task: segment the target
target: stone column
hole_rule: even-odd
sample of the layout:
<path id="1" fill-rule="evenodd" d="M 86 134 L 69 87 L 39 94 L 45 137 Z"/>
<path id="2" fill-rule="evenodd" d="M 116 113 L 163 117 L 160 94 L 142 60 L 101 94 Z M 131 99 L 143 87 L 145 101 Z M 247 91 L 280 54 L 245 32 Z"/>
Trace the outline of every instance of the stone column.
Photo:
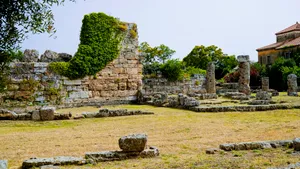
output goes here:
<path id="1" fill-rule="evenodd" d="M 251 94 L 250 85 L 249 87 L 250 81 L 250 66 L 249 55 L 239 55 L 237 59 L 239 63 L 239 92 L 243 93 L 247 95 L 249 95 Z"/>
<path id="2" fill-rule="evenodd" d="M 211 63 L 208 63 L 206 75 L 206 87 L 207 93 L 213 94 L 216 93 L 216 87 L 215 72 L 215 66 L 213 62 L 209 62 Z"/>
<path id="3" fill-rule="evenodd" d="M 294 74 L 290 74 L 289 76 L 288 74 L 287 81 L 288 89 L 287 93 L 288 91 L 288 96 L 298 96 L 297 89 L 298 91 L 297 80 L 297 76 Z"/>
<path id="4" fill-rule="evenodd" d="M 269 77 L 262 77 L 261 79 L 262 87 L 262 91 L 269 91 Z"/>

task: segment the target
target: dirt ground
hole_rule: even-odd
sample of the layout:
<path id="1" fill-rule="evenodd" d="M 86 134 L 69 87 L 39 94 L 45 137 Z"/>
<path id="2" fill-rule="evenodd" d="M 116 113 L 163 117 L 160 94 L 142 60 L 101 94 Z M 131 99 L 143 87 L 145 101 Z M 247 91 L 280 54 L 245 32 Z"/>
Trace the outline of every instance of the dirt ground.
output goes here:
<path id="1" fill-rule="evenodd" d="M 152 111 L 155 115 L 117 117 L 61 121 L 42 122 L 22 121 L 0 121 L 0 159 L 5 159 L 9 160 L 9 168 L 19 168 L 24 160 L 33 157 L 76 156 L 84 156 L 85 152 L 96 152 L 108 150 L 118 150 L 118 139 L 122 136 L 134 133 L 146 133 L 148 136 L 148 145 L 152 145 L 158 147 L 160 151 L 160 156 L 152 159 L 139 159 L 101 163 L 95 166 L 90 165 L 82 166 L 67 166 L 61 168 L 242 168 L 266 168 L 276 166 L 285 166 L 291 163 L 300 162 L 300 156 L 291 154 L 291 149 L 280 149 L 248 151 L 221 153 L 213 155 L 206 155 L 204 151 L 208 148 L 217 148 L 219 144 L 237 142 L 293 139 L 300 136 L 300 110 L 281 110 L 261 112 L 255 112 L 205 113 L 197 113 L 185 110 L 147 106 L 129 105 L 121 106 L 108 106 L 108 108 L 121 108 Z M 96 112 L 99 108 L 88 107 L 58 110 L 62 113 L 72 112 L 73 114 L 85 112 Z"/>

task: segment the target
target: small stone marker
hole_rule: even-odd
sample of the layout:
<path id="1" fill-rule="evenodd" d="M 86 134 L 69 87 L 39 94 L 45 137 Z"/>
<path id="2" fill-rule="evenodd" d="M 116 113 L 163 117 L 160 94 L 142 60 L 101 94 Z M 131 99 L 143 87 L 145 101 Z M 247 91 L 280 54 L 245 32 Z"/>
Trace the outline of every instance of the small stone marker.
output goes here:
<path id="1" fill-rule="evenodd" d="M 297 138 L 293 140 L 293 146 L 295 151 L 300 151 L 300 138 Z"/>
<path id="2" fill-rule="evenodd" d="M 119 145 L 120 149 L 121 149 L 126 152 L 140 152 L 144 150 L 146 146 L 147 140 L 147 135 L 145 134 L 134 134 L 132 135 L 124 136 L 119 139 Z"/>
<path id="3" fill-rule="evenodd" d="M 40 110 L 40 117 L 42 121 L 45 121 L 54 120 L 55 116 L 54 115 L 55 111 L 55 107 L 42 107 Z"/>
<path id="4" fill-rule="evenodd" d="M 6 160 L 0 160 L 0 169 L 7 169 L 8 167 L 8 161 Z"/>
<path id="5" fill-rule="evenodd" d="M 262 86 L 262 91 L 269 91 L 269 77 L 263 77 L 261 78 Z"/>
<path id="6" fill-rule="evenodd" d="M 297 89 L 298 91 L 297 80 L 297 76 L 294 74 L 290 74 L 290 76 L 289 74 L 287 78 L 288 92 L 288 96 L 298 96 Z"/>

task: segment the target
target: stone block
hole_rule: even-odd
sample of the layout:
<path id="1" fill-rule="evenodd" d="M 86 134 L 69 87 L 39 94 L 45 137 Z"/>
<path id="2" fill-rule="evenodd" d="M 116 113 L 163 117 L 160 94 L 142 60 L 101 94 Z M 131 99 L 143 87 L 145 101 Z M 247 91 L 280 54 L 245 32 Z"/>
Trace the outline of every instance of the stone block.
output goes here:
<path id="1" fill-rule="evenodd" d="M 32 115 L 32 119 L 33 121 L 37 121 L 41 120 L 40 113 L 39 111 L 33 111 Z"/>
<path id="2" fill-rule="evenodd" d="M 49 64 L 50 63 L 42 62 L 34 62 L 33 64 L 34 68 L 47 68 Z"/>
<path id="3" fill-rule="evenodd" d="M 0 160 L 0 169 L 8 169 L 8 161 L 6 160 Z"/>
<path id="4" fill-rule="evenodd" d="M 41 166 L 40 169 L 61 169 L 57 166 L 51 165 L 44 165 L 46 166 Z"/>
<path id="5" fill-rule="evenodd" d="M 39 52 L 36 50 L 31 50 L 27 49 L 24 51 L 24 55 L 21 61 L 26 62 L 37 62 L 39 58 Z"/>
<path id="6" fill-rule="evenodd" d="M 43 62 L 49 62 L 60 61 L 59 56 L 57 53 L 50 50 L 46 50 L 44 53 L 43 55 L 42 53 L 40 60 L 38 61 Z"/>
<path id="7" fill-rule="evenodd" d="M 250 60 L 249 55 L 239 55 L 237 58 L 238 62 L 249 62 Z"/>
<path id="8" fill-rule="evenodd" d="M 82 84 L 82 80 L 64 80 L 64 85 L 68 86 L 69 85 L 81 85 Z"/>
<path id="9" fill-rule="evenodd" d="M 72 99 L 82 99 L 89 98 L 89 91 L 81 91 L 77 92 L 70 92 L 69 94 L 69 98 Z"/>
<path id="10" fill-rule="evenodd" d="M 300 151 L 300 138 L 297 138 L 293 140 L 293 146 L 295 151 Z"/>
<path id="11" fill-rule="evenodd" d="M 54 115 L 55 111 L 55 107 L 42 107 L 40 110 L 40 117 L 42 121 L 47 121 L 54 120 L 55 116 Z"/>
<path id="12" fill-rule="evenodd" d="M 146 146 L 147 142 L 147 135 L 145 134 L 134 134 L 132 135 L 124 136 L 119 139 L 119 146 L 123 151 L 128 152 L 140 152 L 144 150 Z"/>
<path id="13" fill-rule="evenodd" d="M 68 165 L 81 165 L 86 164 L 86 160 L 80 157 L 73 157 L 59 156 L 61 157 L 47 158 L 32 158 L 28 160 L 25 160 L 22 164 L 22 169 L 28 169 L 36 167 L 39 167 L 47 165 L 53 165 L 57 166 Z"/>

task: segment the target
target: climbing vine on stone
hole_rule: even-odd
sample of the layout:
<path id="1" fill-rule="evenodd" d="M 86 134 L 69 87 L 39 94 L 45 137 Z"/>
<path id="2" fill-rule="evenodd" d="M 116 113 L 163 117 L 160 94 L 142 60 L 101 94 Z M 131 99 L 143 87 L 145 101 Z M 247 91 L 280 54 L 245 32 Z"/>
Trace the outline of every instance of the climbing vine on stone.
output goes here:
<path id="1" fill-rule="evenodd" d="M 82 78 L 88 75 L 94 75 L 105 67 L 109 63 L 118 57 L 121 47 L 120 43 L 123 39 L 127 31 L 127 27 L 126 24 L 111 16 L 109 16 L 103 13 L 92 13 L 84 16 L 82 23 L 82 26 L 80 36 L 80 43 L 77 51 L 72 59 L 68 62 L 54 62 L 49 65 L 50 70 L 61 75 L 74 79 Z"/>

